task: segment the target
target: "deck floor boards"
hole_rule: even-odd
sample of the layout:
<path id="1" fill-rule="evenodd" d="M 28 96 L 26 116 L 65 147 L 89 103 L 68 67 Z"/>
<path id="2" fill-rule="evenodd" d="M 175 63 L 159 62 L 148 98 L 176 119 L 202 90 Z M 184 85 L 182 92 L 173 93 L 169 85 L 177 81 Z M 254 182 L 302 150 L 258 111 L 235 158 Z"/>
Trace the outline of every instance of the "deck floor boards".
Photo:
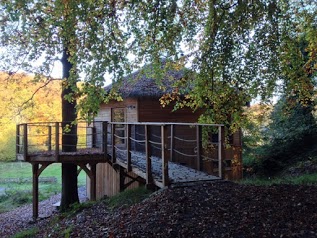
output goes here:
<path id="1" fill-rule="evenodd" d="M 196 170 L 180 164 L 168 161 L 168 170 L 169 180 L 171 184 L 176 183 L 185 183 L 199 181 L 204 181 L 219 180 L 219 177 L 213 176 L 201 171 Z M 132 168 L 136 168 L 141 171 L 145 174 L 146 172 L 146 165 L 145 154 L 137 151 L 131 151 L 131 158 Z M 161 158 L 151 156 L 151 163 L 152 167 L 153 179 L 159 182 L 162 182 L 162 162 Z M 120 164 L 124 164 L 127 165 L 126 154 L 125 152 L 116 152 L 116 159 L 120 161 Z"/>

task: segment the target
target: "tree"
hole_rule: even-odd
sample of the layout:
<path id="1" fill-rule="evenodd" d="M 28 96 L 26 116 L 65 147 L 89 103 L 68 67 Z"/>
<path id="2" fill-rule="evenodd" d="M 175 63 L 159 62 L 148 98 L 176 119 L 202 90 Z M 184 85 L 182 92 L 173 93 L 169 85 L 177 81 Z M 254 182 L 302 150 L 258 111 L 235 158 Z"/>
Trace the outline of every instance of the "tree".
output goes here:
<path id="1" fill-rule="evenodd" d="M 124 71 L 124 57 L 125 37 L 117 25 L 118 16 L 113 6 L 113 2 L 93 1 L 58 0 L 54 1 L 5 1 L 0 3 L 1 15 L 1 42 L 0 46 L 2 59 L 1 64 L 1 70 L 8 72 L 20 70 L 35 73 L 38 80 L 41 75 L 49 76 L 56 61 L 60 58 L 63 68 L 62 117 L 64 131 L 62 141 L 64 151 L 76 151 L 76 126 L 74 122 L 77 118 L 77 99 L 84 94 L 91 96 L 98 95 L 94 92 L 101 92 L 105 72 L 110 72 L 115 75 L 122 75 Z M 62 194 L 61 209 L 65 210 L 73 203 L 78 202 L 77 183 L 77 172 L 76 165 L 70 164 L 62 164 Z M 88 79 L 86 84 L 79 90 L 76 85 L 80 73 L 85 73 Z"/>
<path id="2" fill-rule="evenodd" d="M 2 57 L 6 66 L 13 61 L 27 71 L 48 75 L 57 56 L 63 58 L 66 91 L 67 96 L 62 97 L 75 107 L 81 116 L 91 119 L 97 112 L 100 102 L 117 96 L 115 88 L 106 96 L 103 87 L 105 74 L 109 74 L 113 81 L 120 81 L 124 75 L 146 63 L 151 63 L 155 70 L 154 75 L 159 83 L 165 71 L 171 68 L 186 66 L 189 70 L 185 72 L 184 79 L 172 83 L 177 89 L 173 95 L 165 95 L 163 104 L 173 100 L 177 101 L 176 108 L 188 106 L 194 110 L 205 107 L 206 113 L 202 118 L 205 122 L 224 123 L 236 131 L 244 117 L 243 106 L 253 98 L 259 97 L 264 101 L 269 99 L 281 80 L 285 83 L 287 68 L 287 38 L 295 31 L 287 31 L 294 26 L 306 28 L 309 36 L 307 42 L 309 58 L 309 68 L 314 74 L 316 59 L 315 53 L 316 45 L 314 22 L 316 9 L 313 4 L 306 10 L 295 1 L 277 0 L 200 0 L 193 1 L 183 0 L 128 1 L 124 0 L 112 1 L 69 0 L 35 1 L 30 0 L 14 1 L 3 0 L 1 4 L 1 50 Z M 303 93 L 307 84 L 289 83 L 290 88 L 298 87 Z M 75 88 L 75 83 L 83 73 L 83 88 Z M 43 63 L 37 68 L 32 62 L 43 59 Z M 184 85 L 190 87 L 190 91 L 183 91 Z M 163 68 L 161 62 L 162 58 L 166 59 Z M 74 102 L 80 98 L 80 104 Z M 305 4 L 314 2 L 306 0 Z"/>

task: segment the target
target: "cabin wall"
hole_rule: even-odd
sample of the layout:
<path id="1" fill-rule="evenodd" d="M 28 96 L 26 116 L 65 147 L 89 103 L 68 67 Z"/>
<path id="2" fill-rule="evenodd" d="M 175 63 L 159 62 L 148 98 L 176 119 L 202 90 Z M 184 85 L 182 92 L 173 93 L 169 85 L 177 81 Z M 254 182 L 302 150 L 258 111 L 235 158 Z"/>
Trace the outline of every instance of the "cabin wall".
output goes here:
<path id="1" fill-rule="evenodd" d="M 197 111 L 193 113 L 191 109 L 187 108 L 183 108 L 173 112 L 173 106 L 170 105 L 165 107 L 161 106 L 158 99 L 152 99 L 146 98 L 136 99 L 130 98 L 120 102 L 113 101 L 107 104 L 102 104 L 95 121 L 112 121 L 112 114 L 111 112 L 113 108 L 125 108 L 126 115 L 125 122 L 157 122 L 196 123 L 203 110 Z M 120 192 L 120 184 L 119 173 L 112 168 L 109 164 L 97 164 L 97 199 L 107 196 L 112 196 Z M 241 131 L 237 131 L 233 136 L 231 147 L 224 150 L 225 161 L 226 167 L 224 172 L 225 178 L 232 180 L 237 180 L 242 178 Z M 203 155 L 211 159 L 203 159 L 202 169 L 209 174 L 218 175 L 218 154 L 217 145 L 212 148 L 202 150 Z M 186 165 L 193 168 L 197 167 L 197 157 L 187 157 L 173 153 L 173 161 L 179 163 Z M 193 141 L 196 137 L 196 129 L 187 127 L 189 128 L 178 129 L 174 136 L 185 138 Z M 183 153 L 195 155 L 195 145 L 189 146 L 181 141 L 175 142 L 175 146 L 185 152 Z M 151 140 L 157 142 L 157 138 L 160 134 L 160 127 L 151 128 Z M 133 128 L 131 133 L 140 134 L 144 134 L 144 129 L 141 125 L 139 129 Z M 153 148 L 151 150 L 155 155 L 160 156 L 161 150 Z M 170 137 L 171 134 L 170 127 L 167 126 L 166 137 Z M 129 188 L 139 187 L 139 182 L 134 182 Z M 138 150 L 138 145 L 131 144 L 132 148 Z M 166 139 L 168 149 L 170 146 L 170 140 Z M 89 181 L 86 186 L 89 192 Z M 96 128 L 97 131 L 101 131 L 101 128 Z M 101 142 L 101 137 L 96 140 Z M 140 146 L 139 150 L 145 149 Z M 171 154 L 166 155 L 170 158 Z M 175 126 L 176 129 L 181 126 Z M 131 174 L 132 177 L 137 175 Z M 130 180 L 127 178 L 126 183 Z"/>
<path id="2" fill-rule="evenodd" d="M 167 107 L 162 107 L 160 104 L 159 99 L 154 99 L 142 98 L 138 100 L 139 109 L 138 107 L 139 121 L 140 122 L 183 122 L 192 123 L 197 122 L 199 117 L 203 111 L 201 110 L 197 111 L 193 113 L 191 109 L 189 108 L 183 108 L 173 112 L 173 106 L 171 105 L 165 106 Z"/>

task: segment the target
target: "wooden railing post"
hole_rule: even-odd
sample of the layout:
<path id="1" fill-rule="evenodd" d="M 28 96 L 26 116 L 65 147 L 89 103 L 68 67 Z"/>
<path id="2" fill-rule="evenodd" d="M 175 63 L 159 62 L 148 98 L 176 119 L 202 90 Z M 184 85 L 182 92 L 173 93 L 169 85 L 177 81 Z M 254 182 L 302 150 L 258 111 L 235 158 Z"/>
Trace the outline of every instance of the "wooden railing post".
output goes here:
<path id="1" fill-rule="evenodd" d="M 151 156 L 150 145 L 149 141 L 150 137 L 150 129 L 148 125 L 144 125 L 145 127 L 145 144 L 146 162 L 146 184 L 148 185 L 152 184 L 153 181 L 152 172 Z"/>
<path id="2" fill-rule="evenodd" d="M 172 123 L 170 127 L 171 128 L 170 135 L 170 161 L 172 161 L 173 163 L 174 159 L 174 143 L 175 145 L 174 132 L 175 134 L 174 126 Z"/>
<path id="3" fill-rule="evenodd" d="M 58 161 L 59 159 L 59 122 L 56 122 L 55 125 L 55 160 Z"/>
<path id="4" fill-rule="evenodd" d="M 165 127 L 166 127 L 165 125 L 161 125 L 161 149 L 162 155 L 161 153 L 162 165 L 162 178 L 163 186 L 168 186 L 169 182 L 168 169 L 168 160 L 166 155 L 166 151 L 165 140 L 166 142 Z"/>
<path id="5" fill-rule="evenodd" d="M 28 150 L 28 131 L 27 124 L 23 124 L 23 154 L 24 160 L 27 160 Z"/>
<path id="6" fill-rule="evenodd" d="M 52 130 L 51 126 L 48 126 L 48 151 L 51 151 L 52 149 Z"/>
<path id="7" fill-rule="evenodd" d="M 128 172 L 132 171 L 131 160 L 131 124 L 128 124 L 126 128 L 127 128 L 126 142 L 127 148 L 127 170 Z"/>
<path id="8" fill-rule="evenodd" d="M 17 156 L 20 152 L 20 125 L 18 125 L 20 124 L 16 125 L 16 154 Z"/>
<path id="9" fill-rule="evenodd" d="M 223 179 L 224 177 L 224 170 L 223 166 L 224 156 L 224 144 L 223 146 L 224 140 L 224 126 L 219 126 L 218 129 L 218 171 L 219 177 Z"/>
<path id="10" fill-rule="evenodd" d="M 111 136 L 112 146 L 111 144 L 112 148 L 112 163 L 115 163 L 116 162 L 116 158 L 115 143 L 115 124 L 111 124 Z"/>
<path id="11" fill-rule="evenodd" d="M 108 127 L 108 122 L 102 122 L 102 153 L 103 151 L 105 158 L 107 155 L 107 143 Z M 93 139 L 96 136 L 93 132 Z M 93 140 L 94 142 L 94 139 Z"/>
<path id="12" fill-rule="evenodd" d="M 202 147 L 201 131 L 202 132 L 201 126 L 197 125 L 196 126 L 196 143 L 197 153 L 196 151 L 197 157 L 197 170 L 202 171 L 202 157 L 201 155 Z"/>

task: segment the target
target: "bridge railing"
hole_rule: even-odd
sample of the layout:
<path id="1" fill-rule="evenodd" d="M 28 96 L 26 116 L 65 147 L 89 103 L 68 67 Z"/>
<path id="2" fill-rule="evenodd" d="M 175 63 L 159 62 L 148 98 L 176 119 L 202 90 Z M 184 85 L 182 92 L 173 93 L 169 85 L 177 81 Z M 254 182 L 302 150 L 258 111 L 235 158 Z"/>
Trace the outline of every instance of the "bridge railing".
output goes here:
<path id="1" fill-rule="evenodd" d="M 224 167 L 225 137 L 224 126 L 220 124 L 174 123 L 132 123 L 110 122 L 108 128 L 108 136 L 112 158 L 112 162 L 116 163 L 117 157 L 124 160 L 128 170 L 131 171 L 132 165 L 142 167 L 146 172 L 146 182 L 151 183 L 154 177 L 161 176 L 161 180 L 164 186 L 169 185 L 169 176 L 168 172 L 169 162 L 179 163 L 197 170 L 208 172 L 212 169 L 216 169 L 219 177 L 223 178 Z"/>

